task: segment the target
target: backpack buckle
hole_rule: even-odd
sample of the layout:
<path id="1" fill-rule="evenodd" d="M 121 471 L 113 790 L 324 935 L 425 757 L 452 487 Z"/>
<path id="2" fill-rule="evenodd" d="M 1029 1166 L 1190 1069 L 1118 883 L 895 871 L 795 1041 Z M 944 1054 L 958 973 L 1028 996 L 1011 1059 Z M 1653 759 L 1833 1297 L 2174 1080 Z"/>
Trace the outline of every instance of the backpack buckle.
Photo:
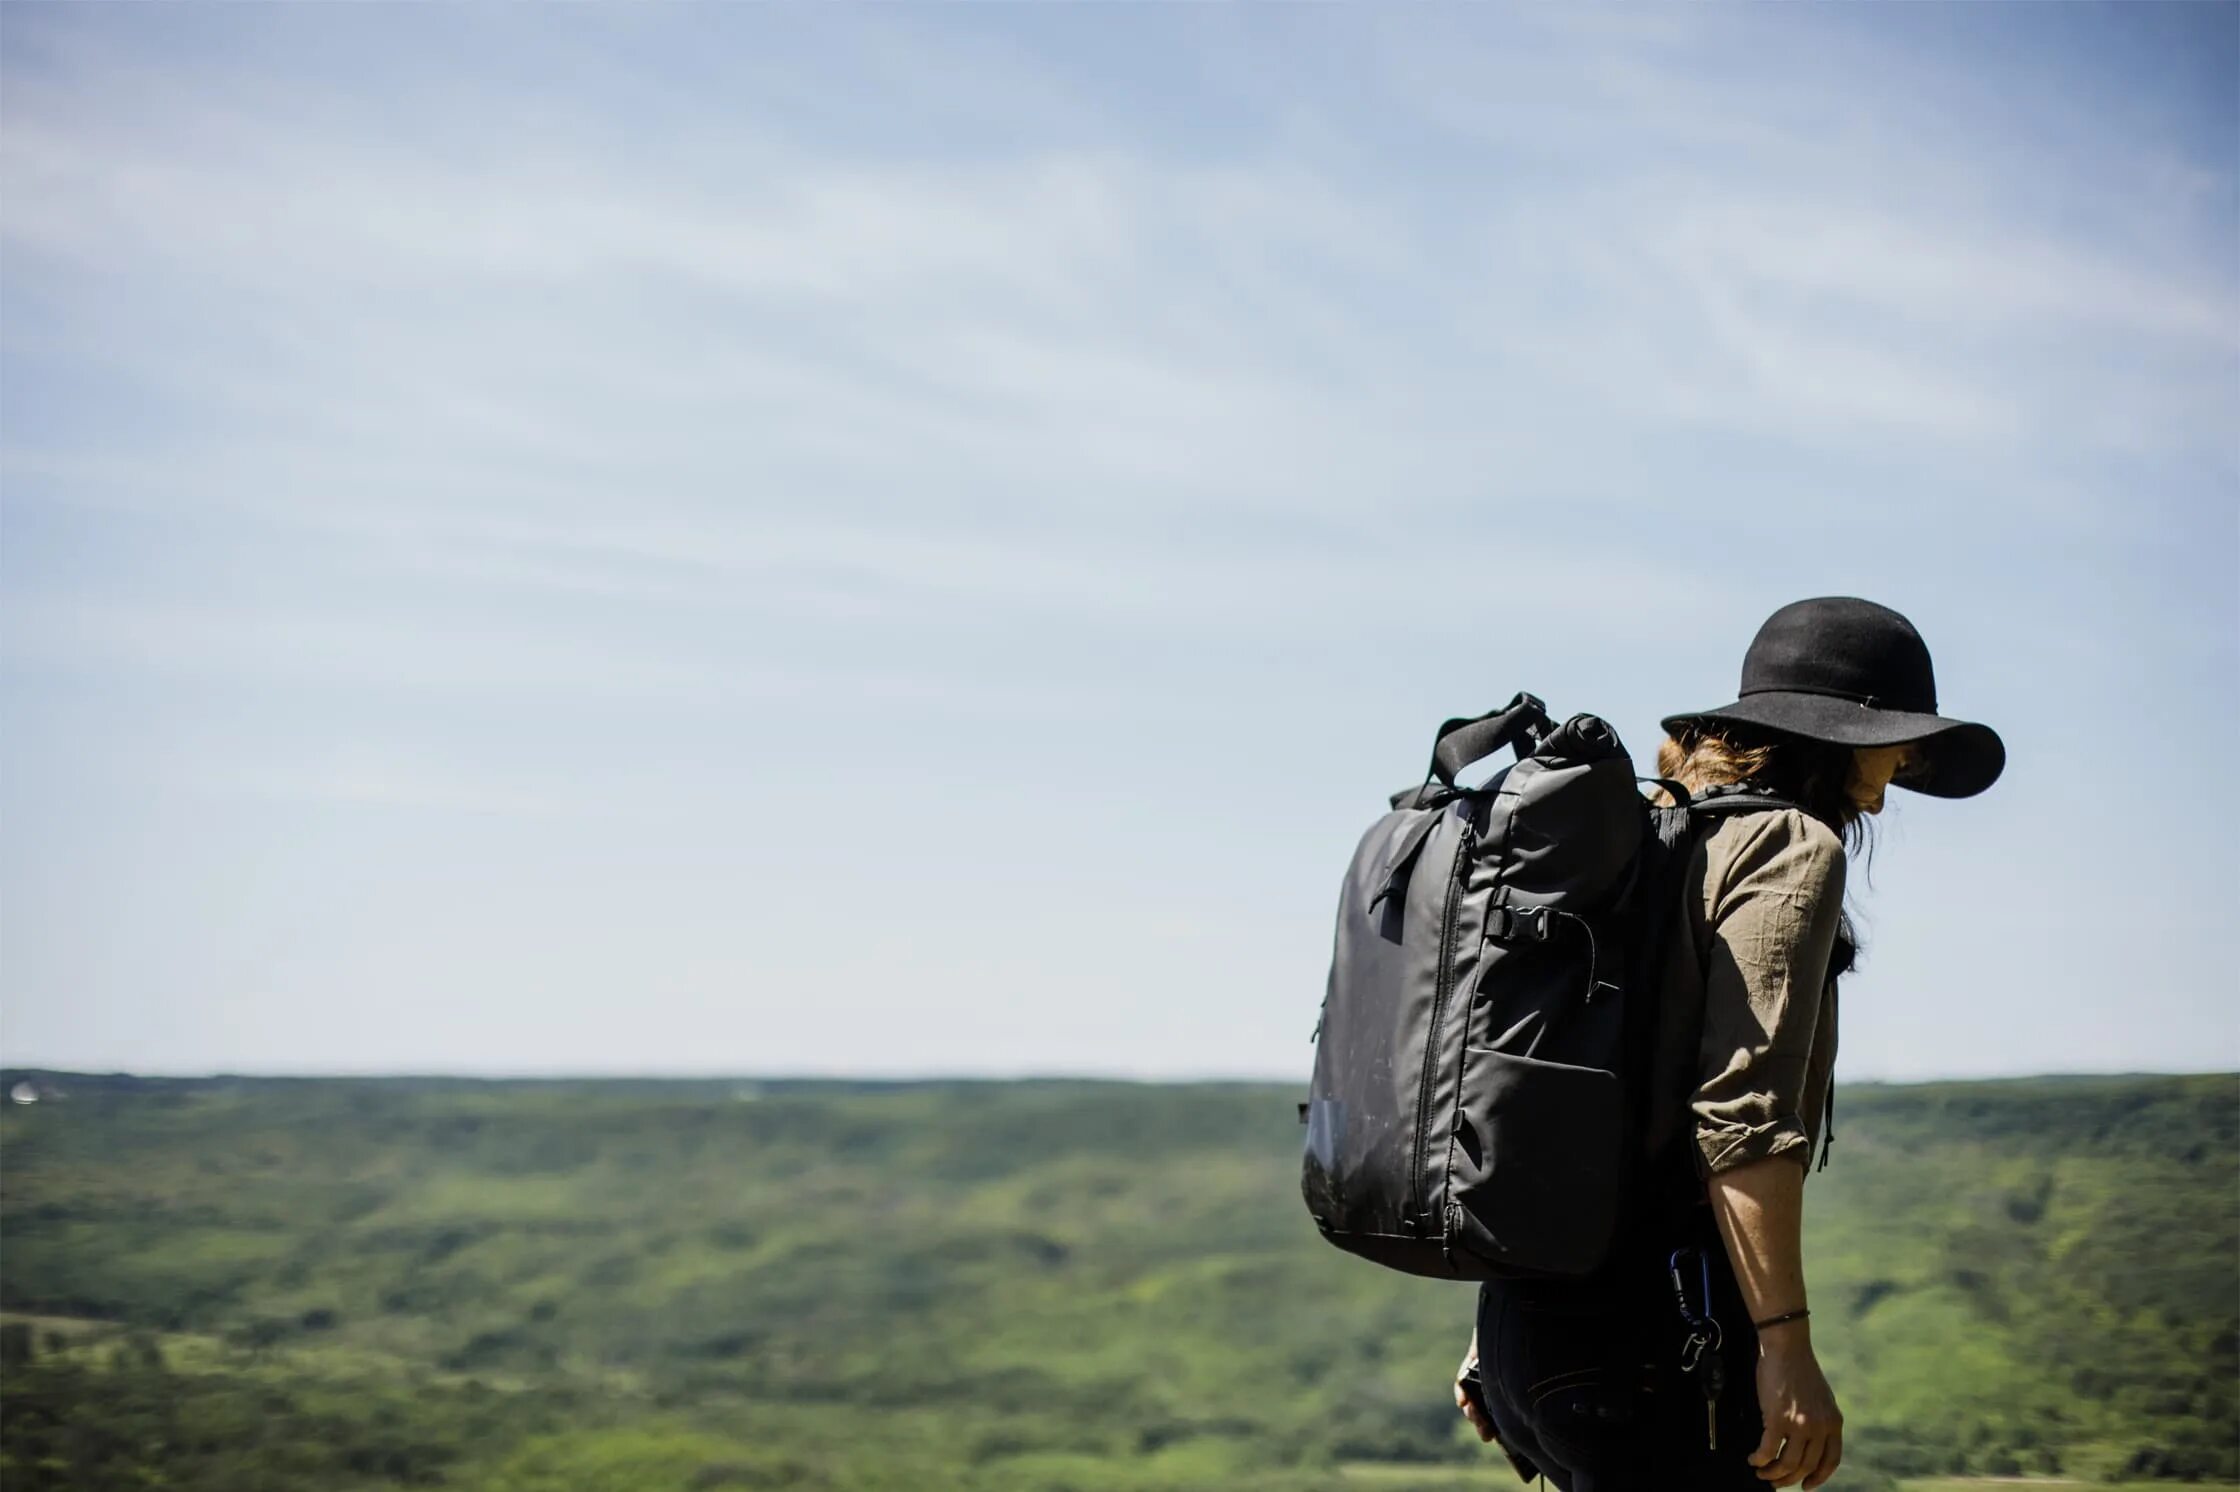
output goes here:
<path id="1" fill-rule="evenodd" d="M 1550 909 L 1543 907 L 1518 908 L 1506 905 L 1493 905 L 1487 912 L 1485 937 L 1493 941 L 1508 942 L 1525 940 L 1546 941 L 1549 936 L 1551 918 Z"/>

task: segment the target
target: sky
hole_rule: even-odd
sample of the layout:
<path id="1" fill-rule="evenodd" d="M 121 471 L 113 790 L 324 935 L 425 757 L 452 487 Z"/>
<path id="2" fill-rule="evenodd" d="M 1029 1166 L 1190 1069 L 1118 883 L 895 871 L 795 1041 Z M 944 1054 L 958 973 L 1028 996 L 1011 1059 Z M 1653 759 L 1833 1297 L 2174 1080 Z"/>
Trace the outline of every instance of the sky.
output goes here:
<path id="1" fill-rule="evenodd" d="M 1842 999 L 1842 1079 L 2240 1068 L 2240 870 L 2228 768 L 2240 715 L 2240 6 L 1478 7 L 9 6 L 0 21 L 0 1061 L 128 1071 L 1236 1076 L 1306 1081 L 1340 876 L 1388 793 L 1420 777 L 1436 724 L 1530 691 L 1612 720 L 1646 770 L 1665 714 L 1727 702 L 1756 624 L 1800 596 L 1862 594 L 1905 612 L 1933 647 L 1942 706 L 2001 731 L 2011 763 L 1992 793 L 1956 803 L 1893 792 L 1873 861 L 1850 876 L 1866 954 Z"/>

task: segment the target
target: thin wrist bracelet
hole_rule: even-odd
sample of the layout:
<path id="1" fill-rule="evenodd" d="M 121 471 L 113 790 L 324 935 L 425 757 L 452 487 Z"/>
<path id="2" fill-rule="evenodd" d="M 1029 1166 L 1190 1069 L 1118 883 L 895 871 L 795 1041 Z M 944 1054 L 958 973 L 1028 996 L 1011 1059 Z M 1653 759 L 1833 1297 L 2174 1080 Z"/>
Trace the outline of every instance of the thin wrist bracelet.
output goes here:
<path id="1" fill-rule="evenodd" d="M 1753 1322 L 1754 1329 L 1763 1330 L 1789 1322 L 1808 1318 L 1810 1314 L 1809 1308 L 1802 1308 Z"/>

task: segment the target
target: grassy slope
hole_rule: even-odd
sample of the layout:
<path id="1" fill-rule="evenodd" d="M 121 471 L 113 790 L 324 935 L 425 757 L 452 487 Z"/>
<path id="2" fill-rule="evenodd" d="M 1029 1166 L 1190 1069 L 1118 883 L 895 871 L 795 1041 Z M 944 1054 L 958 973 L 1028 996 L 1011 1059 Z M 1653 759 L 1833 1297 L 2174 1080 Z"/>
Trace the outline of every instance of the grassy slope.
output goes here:
<path id="1" fill-rule="evenodd" d="M 1270 1086 L 1092 1084 L 493 1084 L 331 1081 L 104 1084 L 66 1079 L 67 1101 L 0 1113 L 0 1304 L 187 1335 L 160 1369 L 105 1369 L 113 1349 L 77 1348 L 10 1379 L 10 1455 L 46 1435 L 14 1406 L 54 1402 L 62 1419 L 182 1392 L 295 1395 L 263 1415 L 326 1415 L 328 1442 L 387 1435 L 453 1484 L 517 1489 L 736 1485 L 1290 1488 L 1365 1484 L 1336 1469 L 1355 1462 L 1450 1457 L 1459 1473 L 1485 1454 L 1455 1426 L 1443 1384 L 1468 1335 L 1470 1288 L 1410 1280 L 1339 1255 L 1315 1238 L 1297 1198 L 1292 1091 Z M 1859 1462 L 1895 1472 L 2232 1472 L 2240 1241 L 2240 1081 L 2215 1076 L 1845 1090 L 1835 1165 L 1810 1184 L 1817 1336 L 1850 1416 Z M 394 1485 L 379 1454 L 354 1452 L 356 1485 Z M 1441 1486 L 1428 1467 L 1384 1485 Z"/>

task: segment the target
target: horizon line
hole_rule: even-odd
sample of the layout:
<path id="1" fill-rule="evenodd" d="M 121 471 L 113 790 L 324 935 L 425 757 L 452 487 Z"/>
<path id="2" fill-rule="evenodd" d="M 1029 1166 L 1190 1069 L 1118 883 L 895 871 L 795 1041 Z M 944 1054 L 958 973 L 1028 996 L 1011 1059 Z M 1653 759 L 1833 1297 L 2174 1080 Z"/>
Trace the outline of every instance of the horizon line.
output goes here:
<path id="1" fill-rule="evenodd" d="M 274 1081 L 523 1083 L 834 1084 L 906 1086 L 972 1083 L 1099 1083 L 1156 1086 L 1307 1086 L 1308 1075 L 1223 1074 L 1165 1075 L 1120 1072 L 959 1070 L 910 1073 L 822 1071 L 663 1070 L 657 1071 L 535 1070 L 217 1069 L 213 1070 L 95 1069 L 0 1061 L 0 1077 L 15 1079 L 35 1077 L 201 1082 L 233 1080 Z M 2030 1072 L 1956 1073 L 1902 1077 L 1866 1076 L 1838 1080 L 1836 1087 L 1892 1087 L 1963 1083 L 1997 1083 L 2060 1079 L 2108 1079 L 2166 1077 L 2240 1077 L 2240 1066 L 2193 1068 L 2051 1069 Z"/>

